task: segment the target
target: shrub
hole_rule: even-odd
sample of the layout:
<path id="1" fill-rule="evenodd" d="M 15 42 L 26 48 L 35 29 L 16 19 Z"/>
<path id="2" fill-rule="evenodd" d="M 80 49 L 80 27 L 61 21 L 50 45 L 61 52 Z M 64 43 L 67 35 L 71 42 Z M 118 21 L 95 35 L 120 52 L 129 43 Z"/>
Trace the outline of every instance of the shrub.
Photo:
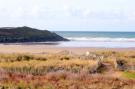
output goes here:
<path id="1" fill-rule="evenodd" d="M 17 56 L 16 60 L 19 61 L 30 61 L 28 60 L 32 59 L 34 58 L 32 56 L 24 55 L 21 55 Z"/>

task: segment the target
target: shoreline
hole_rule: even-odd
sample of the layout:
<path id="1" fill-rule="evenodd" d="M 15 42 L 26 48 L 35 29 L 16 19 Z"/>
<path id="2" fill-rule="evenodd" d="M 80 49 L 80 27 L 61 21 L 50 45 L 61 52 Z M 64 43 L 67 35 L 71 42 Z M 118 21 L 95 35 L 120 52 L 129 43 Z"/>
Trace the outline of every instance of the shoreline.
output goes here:
<path id="1" fill-rule="evenodd" d="M 60 52 L 65 50 L 70 51 L 77 54 L 81 54 L 86 52 L 89 51 L 135 51 L 135 47 L 131 48 L 113 48 L 97 47 L 59 47 L 53 44 L 49 44 L 49 43 L 47 44 L 18 44 L 20 45 L 12 44 L 5 44 L 7 45 L 3 44 L 0 44 L 0 53 L 29 53 L 34 54 L 38 54 L 42 53 L 40 54 L 47 53 L 55 53 Z"/>

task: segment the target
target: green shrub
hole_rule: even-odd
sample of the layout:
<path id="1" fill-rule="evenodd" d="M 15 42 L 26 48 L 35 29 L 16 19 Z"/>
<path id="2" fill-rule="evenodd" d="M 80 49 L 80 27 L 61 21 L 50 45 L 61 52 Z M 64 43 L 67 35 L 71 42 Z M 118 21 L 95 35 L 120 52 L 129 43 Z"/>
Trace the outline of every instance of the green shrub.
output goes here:
<path id="1" fill-rule="evenodd" d="M 124 72 L 123 71 L 122 76 L 129 79 L 135 79 L 135 73 L 129 72 Z"/>

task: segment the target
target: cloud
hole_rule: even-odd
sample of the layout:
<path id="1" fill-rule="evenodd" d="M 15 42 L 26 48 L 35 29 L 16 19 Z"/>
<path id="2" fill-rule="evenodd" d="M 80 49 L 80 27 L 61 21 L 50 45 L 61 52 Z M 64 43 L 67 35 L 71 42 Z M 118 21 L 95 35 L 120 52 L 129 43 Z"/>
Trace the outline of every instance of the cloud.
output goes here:
<path id="1" fill-rule="evenodd" d="M 82 14 L 83 14 L 84 17 L 87 17 L 92 11 L 89 10 L 91 9 L 85 9 Z"/>
<path id="2" fill-rule="evenodd" d="M 5 26 L 5 25 L 9 26 L 12 24 L 17 25 L 15 24 L 20 24 L 20 25 L 24 24 L 32 26 L 37 25 L 40 27 L 45 27 L 47 24 L 47 27 L 55 27 L 55 28 L 63 26 L 64 27 L 81 27 L 100 26 L 118 26 L 133 25 L 135 22 L 135 7 L 134 5 L 135 1 L 133 0 L 87 0 L 11 0 L 0 0 L 0 18 L 3 23 L 0 23 L 0 26 Z"/>
<path id="3" fill-rule="evenodd" d="M 127 14 L 128 18 L 128 20 L 135 21 L 135 11 L 131 11 L 133 12 Z"/>

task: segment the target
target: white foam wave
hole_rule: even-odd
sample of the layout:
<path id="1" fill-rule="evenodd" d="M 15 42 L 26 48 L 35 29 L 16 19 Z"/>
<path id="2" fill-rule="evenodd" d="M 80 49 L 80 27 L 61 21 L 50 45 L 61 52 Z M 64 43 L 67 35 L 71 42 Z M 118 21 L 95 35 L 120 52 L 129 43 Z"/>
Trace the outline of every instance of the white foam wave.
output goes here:
<path id="1" fill-rule="evenodd" d="M 107 38 L 103 37 L 92 38 L 90 37 L 67 37 L 67 39 L 74 41 L 99 41 L 103 42 L 101 41 L 106 42 L 135 42 L 135 38 L 109 38 L 105 37 Z"/>

